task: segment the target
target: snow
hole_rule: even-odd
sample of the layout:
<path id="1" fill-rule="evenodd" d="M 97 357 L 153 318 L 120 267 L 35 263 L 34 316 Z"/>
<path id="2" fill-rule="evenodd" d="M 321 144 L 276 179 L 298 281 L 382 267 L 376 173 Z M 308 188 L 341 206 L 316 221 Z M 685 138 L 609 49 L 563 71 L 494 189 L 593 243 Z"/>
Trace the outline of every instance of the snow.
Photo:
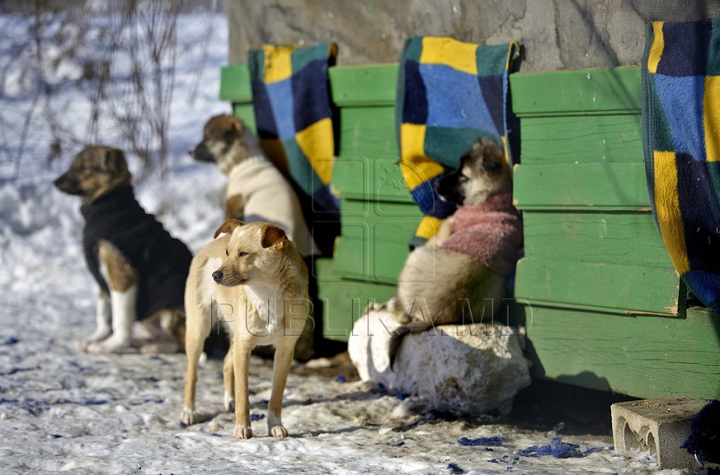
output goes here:
<path id="1" fill-rule="evenodd" d="M 62 471 L 81 473 L 326 473 L 349 474 L 390 472 L 407 473 L 451 473 L 453 465 L 467 473 L 572 473 L 673 474 L 681 472 L 659 469 L 648 454 L 610 452 L 611 437 L 562 436 L 564 441 L 580 444 L 580 451 L 597 446 L 605 449 L 580 458 L 518 457 L 516 451 L 535 445 L 546 445 L 559 434 L 519 429 L 494 417 L 447 419 L 428 411 L 423 402 L 414 397 L 400 398 L 364 382 L 341 383 L 329 378 L 290 373 L 282 419 L 291 436 L 283 440 L 266 437 L 266 418 L 272 367 L 270 362 L 253 357 L 250 377 L 252 413 L 260 417 L 252 424 L 256 438 L 242 441 L 231 438 L 235 415 L 222 412 L 221 361 L 210 359 L 201 365 L 196 407 L 208 413 L 205 422 L 182 429 L 179 423 L 185 367 L 185 355 L 124 355 L 92 356 L 72 349 L 73 342 L 93 331 L 96 287 L 85 267 L 81 245 L 82 220 L 77 199 L 55 191 L 51 182 L 68 164 L 71 156 L 64 156 L 49 169 L 45 167 L 47 125 L 38 114 L 33 120 L 29 142 L 19 169 L 12 160 L 0 162 L 0 462 L 1 473 L 38 473 Z M 222 218 L 220 204 L 225 178 L 212 167 L 194 163 L 184 152 L 200 138 L 203 122 L 212 115 L 230 108 L 218 100 L 219 69 L 225 62 L 228 40 L 223 16 L 197 14 L 179 19 L 183 31 L 197 34 L 208 21 L 213 23 L 207 62 L 195 101 L 185 100 L 194 81 L 191 73 L 199 60 L 201 49 L 190 47 L 179 56 L 172 116 L 169 171 L 147 177 L 136 189 L 141 204 L 195 251 L 205 244 Z M 20 120 L 31 105 L 32 79 L 11 74 L 0 97 L 3 128 Z M 82 138 L 90 99 L 74 88 L 60 89 L 57 103 L 69 104 L 62 122 Z M 0 15 L 0 63 L 27 28 L 26 20 Z M 502 434 L 502 446 L 491 448 L 462 446 L 457 440 L 492 436 Z M 109 125 L 98 133 L 99 140 L 112 144 L 117 137 Z M 59 76 L 73 77 L 78 71 L 71 62 L 59 69 Z M 18 141 L 10 141 L 10 154 L 17 153 Z M 130 154 L 131 165 L 137 167 L 137 159 Z"/>

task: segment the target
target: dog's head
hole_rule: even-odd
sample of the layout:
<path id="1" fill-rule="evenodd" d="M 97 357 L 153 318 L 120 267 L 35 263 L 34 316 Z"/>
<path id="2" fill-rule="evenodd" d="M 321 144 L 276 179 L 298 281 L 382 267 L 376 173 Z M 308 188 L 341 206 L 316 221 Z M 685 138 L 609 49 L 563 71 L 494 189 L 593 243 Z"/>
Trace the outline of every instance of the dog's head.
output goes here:
<path id="1" fill-rule="evenodd" d="M 73 158 L 69 170 L 54 181 L 54 185 L 61 191 L 73 195 L 79 196 L 86 202 L 91 202 L 111 191 L 131 184 L 131 177 L 124 154 L 121 150 L 104 146 L 87 146 Z"/>
<path id="2" fill-rule="evenodd" d="M 435 182 L 435 190 L 443 200 L 460 205 L 478 205 L 483 203 L 489 195 L 505 191 L 512 191 L 512 173 L 502 147 L 488 140 L 482 139 L 475 142 L 470 149 L 461 157 L 458 168 L 448 173 Z"/>
<path id="3" fill-rule="evenodd" d="M 221 171 L 227 174 L 236 164 L 248 157 L 255 144 L 255 138 L 251 130 L 239 119 L 235 115 L 225 114 L 212 117 L 203 128 L 203 140 L 188 152 L 196 161 L 215 163 Z"/>
<path id="4" fill-rule="evenodd" d="M 271 283 L 277 278 L 278 271 L 286 261 L 286 248 L 291 245 L 284 231 L 280 228 L 271 224 L 262 222 L 255 222 L 247 224 L 231 218 L 221 225 L 214 233 L 214 238 L 223 233 L 232 233 L 227 246 L 223 263 L 212 275 L 217 284 L 227 287 L 249 284 L 254 282 Z"/>

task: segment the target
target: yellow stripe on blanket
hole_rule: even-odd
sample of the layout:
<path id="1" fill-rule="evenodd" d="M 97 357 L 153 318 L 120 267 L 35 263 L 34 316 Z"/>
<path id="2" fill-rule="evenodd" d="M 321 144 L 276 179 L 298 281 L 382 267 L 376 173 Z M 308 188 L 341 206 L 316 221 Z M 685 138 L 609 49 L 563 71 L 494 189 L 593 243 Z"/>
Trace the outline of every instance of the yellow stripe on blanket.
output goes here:
<path id="1" fill-rule="evenodd" d="M 478 45 L 476 44 L 464 43 L 448 37 L 426 37 L 421 40 L 423 46 L 419 62 L 422 64 L 442 64 L 473 75 L 478 75 L 476 53 Z"/>
<path id="2" fill-rule="evenodd" d="M 291 53 L 297 48 L 294 46 L 287 46 L 263 45 L 264 57 L 264 77 L 265 83 L 272 83 L 279 82 L 288 78 L 292 75 Z"/>
<path id="3" fill-rule="evenodd" d="M 421 221 L 416 232 L 416 236 L 428 240 L 434 236 L 437 232 L 443 220 L 442 219 L 430 216 L 425 216 Z"/>
<path id="4" fill-rule="evenodd" d="M 703 101 L 703 119 L 705 136 L 706 154 L 706 162 L 720 162 L 720 76 L 705 76 L 705 87 Z"/>
<path id="5" fill-rule="evenodd" d="M 424 148 L 426 125 L 406 124 L 401 124 L 401 143 L 402 156 L 400 161 L 403 178 L 409 189 L 412 190 L 423 183 L 443 173 L 444 169 L 441 164 L 427 157 L 424 152 Z"/>
<path id="6" fill-rule="evenodd" d="M 331 182 L 334 158 L 333 126 L 330 118 L 324 118 L 303 130 L 296 133 L 295 138 L 300 148 L 312 166 L 318 176 L 325 186 Z"/>
<path id="7" fill-rule="evenodd" d="M 676 164 L 676 154 L 671 152 L 654 151 L 655 205 L 660 230 L 667 249 L 678 273 L 682 274 L 690 270 L 685 241 L 685 233 L 679 204 L 678 179 Z"/>
<path id="8" fill-rule="evenodd" d="M 648 62 L 648 71 L 653 74 L 657 73 L 657 68 L 664 50 L 664 37 L 662 29 L 664 22 L 657 21 L 653 23 L 654 39 L 650 50 L 647 62 Z"/>

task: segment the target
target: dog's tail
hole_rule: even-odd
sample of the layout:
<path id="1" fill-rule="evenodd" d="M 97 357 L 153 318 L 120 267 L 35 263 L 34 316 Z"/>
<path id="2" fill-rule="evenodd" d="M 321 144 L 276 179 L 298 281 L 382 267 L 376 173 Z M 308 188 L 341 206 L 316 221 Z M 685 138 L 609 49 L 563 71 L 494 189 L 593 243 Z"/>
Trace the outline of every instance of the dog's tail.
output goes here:
<path id="1" fill-rule="evenodd" d="M 389 349 L 390 369 L 394 371 L 394 364 L 400 344 L 405 336 L 414 333 L 420 333 L 434 327 L 433 323 L 428 321 L 413 321 L 406 324 L 396 330 L 390 338 Z"/>

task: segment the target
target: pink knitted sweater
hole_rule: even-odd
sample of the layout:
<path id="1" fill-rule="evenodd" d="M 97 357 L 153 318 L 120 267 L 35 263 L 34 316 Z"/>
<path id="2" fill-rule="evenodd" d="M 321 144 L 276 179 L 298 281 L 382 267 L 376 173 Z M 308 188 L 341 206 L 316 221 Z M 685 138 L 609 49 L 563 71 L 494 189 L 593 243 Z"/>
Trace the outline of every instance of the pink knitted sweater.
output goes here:
<path id="1" fill-rule="evenodd" d="M 517 251 L 522 245 L 522 225 L 516 209 L 512 204 L 512 193 L 506 192 L 489 196 L 482 205 L 468 206 L 462 206 L 453 214 L 454 220 L 452 235 L 441 244 L 440 248 L 468 255 L 500 274 L 509 275 L 513 272 L 517 257 Z"/>

